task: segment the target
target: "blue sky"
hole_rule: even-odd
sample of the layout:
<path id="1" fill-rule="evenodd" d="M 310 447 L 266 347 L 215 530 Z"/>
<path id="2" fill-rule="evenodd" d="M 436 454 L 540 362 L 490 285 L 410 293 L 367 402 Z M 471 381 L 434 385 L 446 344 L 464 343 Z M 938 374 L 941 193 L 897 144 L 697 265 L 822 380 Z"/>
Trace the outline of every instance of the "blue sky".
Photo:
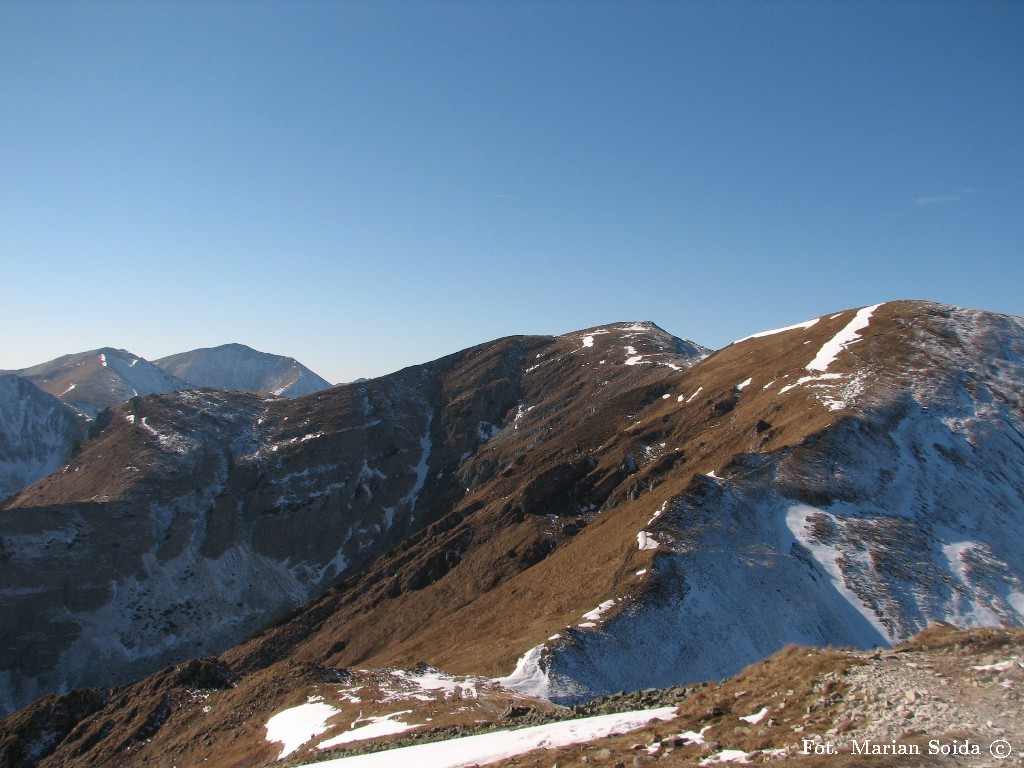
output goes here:
<path id="1" fill-rule="evenodd" d="M 5 2 L 0 10 L 0 368 L 16 368 L 99 346 L 123 347 L 148 358 L 234 341 L 297 358 L 333 381 L 379 375 L 507 334 L 565 332 L 619 320 L 651 320 L 676 334 L 715 348 L 753 332 L 838 310 L 898 298 L 919 298 L 1024 315 L 1024 4 L 1017 2 L 439 2 Z"/>

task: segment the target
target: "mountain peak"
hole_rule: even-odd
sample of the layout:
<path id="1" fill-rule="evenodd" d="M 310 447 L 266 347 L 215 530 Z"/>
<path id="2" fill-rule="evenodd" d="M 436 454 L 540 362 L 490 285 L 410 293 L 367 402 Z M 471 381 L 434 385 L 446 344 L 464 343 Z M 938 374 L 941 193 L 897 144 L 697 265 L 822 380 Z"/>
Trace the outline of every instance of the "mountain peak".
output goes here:
<path id="1" fill-rule="evenodd" d="M 230 343 L 216 347 L 199 349 L 158 359 L 156 364 L 173 376 L 187 381 L 193 386 L 258 392 L 265 395 L 296 397 L 331 387 L 329 383 L 293 358 L 261 352 L 239 343 Z"/>

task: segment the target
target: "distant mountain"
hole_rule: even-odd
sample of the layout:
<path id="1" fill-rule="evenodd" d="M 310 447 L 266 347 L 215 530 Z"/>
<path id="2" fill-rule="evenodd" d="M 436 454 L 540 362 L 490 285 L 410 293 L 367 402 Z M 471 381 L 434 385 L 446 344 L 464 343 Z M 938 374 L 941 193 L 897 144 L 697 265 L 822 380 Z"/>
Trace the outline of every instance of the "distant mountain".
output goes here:
<path id="1" fill-rule="evenodd" d="M 266 395 L 297 397 L 328 388 L 332 385 L 293 358 L 260 352 L 242 344 L 227 344 L 216 347 L 199 349 L 162 358 L 155 364 L 174 377 L 185 380 L 192 386 L 257 392 Z"/>
<path id="2" fill-rule="evenodd" d="M 68 457 L 75 442 L 84 437 L 85 427 L 107 408 L 116 408 L 135 397 L 204 387 L 250 391 L 266 395 L 294 397 L 327 388 L 330 384 L 292 358 L 262 353 L 236 343 L 212 349 L 196 350 L 162 359 L 161 364 L 188 376 L 188 380 L 125 350 L 106 348 L 66 355 L 43 364 L 15 371 L 0 371 L 0 376 L 14 375 L 33 387 L 16 387 L 11 381 L 1 391 L 0 418 L 0 497 L 14 492 L 54 471 Z M 41 418 L 40 414 L 60 411 L 52 403 L 38 397 L 44 393 L 57 399 L 79 417 L 73 430 L 66 427 L 67 415 Z"/>
<path id="3" fill-rule="evenodd" d="M 37 387 L 28 380 L 14 375 L 0 375 L 0 499 L 54 472 L 68 459 L 75 443 L 85 437 L 85 423 L 73 409 Z"/>
<path id="4" fill-rule="evenodd" d="M 16 371 L 7 371 L 29 380 L 39 388 L 64 402 L 89 418 L 94 418 L 102 409 L 119 406 L 134 396 L 177 391 L 189 387 L 187 383 L 167 373 L 147 360 L 122 349 L 103 348 L 86 352 L 65 355 L 49 362 Z"/>

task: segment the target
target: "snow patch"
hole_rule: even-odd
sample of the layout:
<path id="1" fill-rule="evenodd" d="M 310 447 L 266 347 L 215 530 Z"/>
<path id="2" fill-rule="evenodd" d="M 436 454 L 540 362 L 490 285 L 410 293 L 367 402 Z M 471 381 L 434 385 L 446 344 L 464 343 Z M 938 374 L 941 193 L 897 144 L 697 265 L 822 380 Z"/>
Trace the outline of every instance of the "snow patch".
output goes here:
<path id="1" fill-rule="evenodd" d="M 704 766 L 719 762 L 749 763 L 751 758 L 756 753 L 748 753 L 741 750 L 727 749 L 710 756 L 701 761 L 699 765 Z"/>
<path id="2" fill-rule="evenodd" d="M 738 717 L 739 719 L 753 725 L 760 723 L 767 715 L 770 709 L 766 706 L 758 712 L 751 715 Z"/>
<path id="3" fill-rule="evenodd" d="M 597 622 L 605 612 L 609 610 L 614 606 L 616 601 L 614 599 L 610 599 L 603 602 L 597 607 L 586 613 L 581 617 L 588 622 Z M 593 623 L 591 626 L 595 626 Z"/>
<path id="4" fill-rule="evenodd" d="M 478 698 L 477 684 L 485 682 L 483 678 L 466 678 L 458 679 L 451 675 L 435 668 L 427 667 L 418 672 L 412 672 L 404 670 L 391 671 L 392 676 L 411 684 L 425 691 L 441 691 L 446 698 L 453 698 L 474 699 Z"/>
<path id="5" fill-rule="evenodd" d="M 545 644 L 540 644 L 530 649 L 518 660 L 515 668 L 510 675 L 492 680 L 497 684 L 527 695 L 545 698 L 549 695 L 550 687 L 550 681 L 544 661 Z"/>
<path id="6" fill-rule="evenodd" d="M 734 345 L 751 339 L 760 338 L 797 329 L 808 329 L 818 322 L 818 318 L 789 326 L 756 333 L 732 342 Z"/>
<path id="7" fill-rule="evenodd" d="M 1001 672 L 1009 669 L 1016 664 L 1024 669 L 1024 665 L 1015 659 L 1010 659 L 1005 661 L 986 665 L 976 666 L 971 666 L 970 669 L 977 671 L 992 671 Z"/>
<path id="8" fill-rule="evenodd" d="M 843 350 L 861 340 L 859 332 L 868 326 L 873 312 L 882 305 L 878 304 L 860 309 L 851 321 L 838 333 L 834 337 L 824 344 L 815 357 L 805 368 L 810 371 L 819 370 L 824 372 Z"/>
<path id="9" fill-rule="evenodd" d="M 805 376 L 800 378 L 792 384 L 786 385 L 779 390 L 779 394 L 783 394 L 798 386 L 809 383 L 830 380 L 834 380 L 843 378 L 843 374 L 831 373 L 826 373 L 816 376 Z"/>
<path id="10" fill-rule="evenodd" d="M 403 715 L 410 714 L 413 710 L 406 710 L 379 716 L 372 716 L 354 721 L 350 730 L 318 744 L 318 749 L 326 749 L 348 743 L 398 734 L 419 726 L 420 724 L 408 723 L 395 719 Z M 357 725 L 360 723 L 367 723 L 364 725 Z"/>
<path id="11" fill-rule="evenodd" d="M 658 548 L 659 544 L 655 537 L 645 531 L 642 531 L 637 534 L 638 546 L 641 551 L 646 550 L 654 550 Z"/>
<path id="12" fill-rule="evenodd" d="M 283 711 L 270 718 L 265 726 L 267 730 L 266 741 L 282 743 L 283 747 L 277 759 L 282 760 L 311 739 L 327 730 L 327 720 L 341 711 L 321 701 L 311 701 Z"/>
<path id="13" fill-rule="evenodd" d="M 507 759 L 539 749 L 555 749 L 641 728 L 652 720 L 672 720 L 676 715 L 676 706 L 568 720 L 521 729 L 493 732 L 446 741 L 417 745 L 311 764 L 306 768 L 409 768 L 461 768 L 483 765 Z"/>

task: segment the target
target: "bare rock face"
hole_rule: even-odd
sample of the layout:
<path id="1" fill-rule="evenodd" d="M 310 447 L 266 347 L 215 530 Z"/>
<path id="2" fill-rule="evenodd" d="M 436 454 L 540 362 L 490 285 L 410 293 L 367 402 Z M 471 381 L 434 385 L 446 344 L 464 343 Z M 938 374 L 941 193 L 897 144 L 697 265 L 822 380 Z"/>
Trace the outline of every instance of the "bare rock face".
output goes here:
<path id="1" fill-rule="evenodd" d="M 68 458 L 75 444 L 85 436 L 84 424 L 70 408 L 24 379 L 13 375 L 0 375 L 0 499 L 57 470 Z"/>

